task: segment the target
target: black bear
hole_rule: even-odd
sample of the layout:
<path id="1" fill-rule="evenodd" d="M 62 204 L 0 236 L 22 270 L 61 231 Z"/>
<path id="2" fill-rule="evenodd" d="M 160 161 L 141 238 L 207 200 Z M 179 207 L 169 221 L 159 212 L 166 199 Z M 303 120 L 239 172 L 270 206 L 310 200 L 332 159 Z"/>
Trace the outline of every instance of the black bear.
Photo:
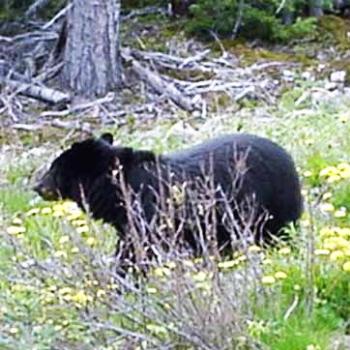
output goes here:
<path id="1" fill-rule="evenodd" d="M 248 223 L 254 230 L 255 240 L 271 243 L 271 237 L 280 235 L 283 226 L 298 219 L 302 211 L 302 198 L 298 175 L 291 157 L 283 148 L 268 139 L 248 134 L 225 135 L 184 150 L 164 155 L 156 155 L 152 152 L 113 145 L 113 135 L 104 133 L 99 139 L 92 138 L 74 144 L 55 159 L 48 171 L 36 185 L 35 189 L 45 200 L 71 199 L 90 212 L 94 218 L 110 223 L 118 230 L 120 251 L 123 258 L 128 259 L 132 256 L 133 244 L 123 245 L 136 232 L 141 235 L 152 234 L 144 229 L 159 221 L 159 207 L 168 206 L 169 199 L 177 196 L 174 207 L 181 207 L 182 215 L 173 229 L 179 240 L 193 250 L 195 254 L 200 254 L 198 229 L 207 230 L 206 225 L 214 227 L 218 250 L 232 249 L 232 237 L 240 235 L 240 228 L 245 229 Z M 145 219 L 146 225 L 132 224 L 132 216 L 141 212 Z M 193 215 L 193 206 L 198 209 L 197 215 Z M 249 211 L 255 215 L 245 215 Z M 162 231 L 158 224 L 158 233 Z M 210 213 L 214 207 L 214 213 Z"/>

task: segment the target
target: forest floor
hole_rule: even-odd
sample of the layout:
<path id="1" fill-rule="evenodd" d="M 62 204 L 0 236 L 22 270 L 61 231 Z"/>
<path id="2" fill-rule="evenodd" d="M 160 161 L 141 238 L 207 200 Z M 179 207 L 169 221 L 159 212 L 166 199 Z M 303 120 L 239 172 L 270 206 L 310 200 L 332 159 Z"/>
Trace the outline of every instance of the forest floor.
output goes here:
<path id="1" fill-rule="evenodd" d="M 180 30 L 181 25 L 156 17 L 136 19 L 128 30 L 123 30 L 123 40 L 136 49 L 187 58 L 206 50 L 210 51 L 194 70 L 161 69 L 174 79 L 186 81 L 185 88 L 196 89 L 202 107 L 194 113 L 184 111 L 163 95 L 157 95 L 125 70 L 127 86 L 118 96 L 115 106 L 126 112 L 117 117 L 103 111 L 103 104 L 94 105 L 83 113 L 69 113 L 60 119 L 46 105 L 17 98 L 24 110 L 20 120 L 15 120 L 9 110 L 2 109 L 0 128 L 0 296 L 0 349 L 232 349 L 335 350 L 350 349 L 350 105 L 348 32 L 329 36 L 323 41 L 308 41 L 282 47 L 232 42 L 202 43 L 187 37 Z M 96 135 L 111 131 L 119 144 L 165 153 L 182 148 L 225 133 L 246 132 L 268 137 L 287 149 L 297 164 L 303 186 L 305 209 L 299 228 L 290 228 L 292 241 L 264 251 L 254 246 L 216 264 L 205 264 L 199 260 L 176 261 L 156 266 L 147 282 L 140 277 L 141 288 L 132 288 L 126 293 L 118 293 L 119 285 L 111 267 L 116 238 L 114 230 L 107 225 L 93 221 L 70 203 L 46 203 L 30 190 L 38 169 L 48 164 L 62 148 L 92 132 Z M 197 81 L 219 81 L 220 89 L 198 90 Z"/>

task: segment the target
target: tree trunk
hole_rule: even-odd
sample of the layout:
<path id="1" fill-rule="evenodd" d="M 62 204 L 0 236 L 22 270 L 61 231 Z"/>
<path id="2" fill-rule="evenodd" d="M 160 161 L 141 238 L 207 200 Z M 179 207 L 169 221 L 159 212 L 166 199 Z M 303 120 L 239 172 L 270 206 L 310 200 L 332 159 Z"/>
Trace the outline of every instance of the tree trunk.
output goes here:
<path id="1" fill-rule="evenodd" d="M 63 79 L 64 85 L 76 95 L 91 98 L 104 95 L 109 91 L 114 89 L 119 85 L 121 77 L 121 64 L 119 50 L 119 36 L 120 0 L 72 0 L 72 5 L 68 14 L 67 41 L 65 46 L 64 59 Z"/>
<path id="2" fill-rule="evenodd" d="M 323 0 L 309 0 L 309 8 L 310 16 L 319 17 L 323 16 Z"/>
<path id="3" fill-rule="evenodd" d="M 292 25 L 294 22 L 294 14 L 292 10 L 288 8 L 284 8 L 282 12 L 282 22 L 283 24 L 289 26 L 287 25 Z"/>

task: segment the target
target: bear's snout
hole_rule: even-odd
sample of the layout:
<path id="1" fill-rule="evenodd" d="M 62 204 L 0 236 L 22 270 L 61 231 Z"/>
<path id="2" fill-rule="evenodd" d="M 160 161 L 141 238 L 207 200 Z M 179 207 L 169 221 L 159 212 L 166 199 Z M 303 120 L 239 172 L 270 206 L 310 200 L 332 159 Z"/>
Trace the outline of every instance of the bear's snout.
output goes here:
<path id="1" fill-rule="evenodd" d="M 35 171 L 31 180 L 31 189 L 39 195 L 45 200 L 52 201 L 60 199 L 57 187 L 55 182 L 54 177 L 50 171 L 47 164 L 46 164 Z"/>
<path id="2" fill-rule="evenodd" d="M 51 189 L 50 188 L 48 185 L 47 187 L 43 181 L 41 181 L 34 185 L 33 190 L 34 191 L 38 194 L 45 200 L 51 201 L 58 200 L 59 198 L 59 196 L 57 192 Z"/>

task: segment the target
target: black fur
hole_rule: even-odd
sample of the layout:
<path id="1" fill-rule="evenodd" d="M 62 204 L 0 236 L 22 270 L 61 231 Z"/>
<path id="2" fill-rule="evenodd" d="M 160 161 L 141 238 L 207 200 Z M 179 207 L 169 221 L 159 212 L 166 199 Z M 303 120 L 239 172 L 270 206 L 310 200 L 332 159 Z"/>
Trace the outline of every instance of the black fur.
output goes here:
<path id="1" fill-rule="evenodd" d="M 170 183 L 182 183 L 186 180 L 189 189 L 193 188 L 209 174 L 215 189 L 219 189 L 215 195 L 219 201 L 226 195 L 230 199 L 228 203 L 231 207 L 243 203 L 246 197 L 254 198 L 258 214 L 268 210 L 270 217 L 257 234 L 255 239 L 268 242 L 272 235 L 279 235 L 281 228 L 289 222 L 294 222 L 300 217 L 302 210 L 302 200 L 298 176 L 292 159 L 281 147 L 267 139 L 247 134 L 226 135 L 182 151 L 159 156 L 149 151 L 134 150 L 130 148 L 113 146 L 113 137 L 109 134 L 105 134 L 99 139 L 90 139 L 73 145 L 56 159 L 35 189 L 45 199 L 54 200 L 60 198 L 73 200 L 83 207 L 85 201 L 94 217 L 110 223 L 116 227 L 122 240 L 126 240 L 129 232 L 124 193 L 120 185 L 120 177 L 125 180 L 127 192 L 139 195 L 146 219 L 149 223 L 156 215 L 156 197 L 162 190 L 165 197 L 169 196 Z M 217 233 L 217 241 L 220 248 L 230 242 L 230 234 L 223 222 L 225 206 L 222 211 L 218 210 Z M 198 252 L 198 242 L 188 228 L 183 234 L 189 246 Z M 241 172 L 238 185 L 232 180 Z"/>

